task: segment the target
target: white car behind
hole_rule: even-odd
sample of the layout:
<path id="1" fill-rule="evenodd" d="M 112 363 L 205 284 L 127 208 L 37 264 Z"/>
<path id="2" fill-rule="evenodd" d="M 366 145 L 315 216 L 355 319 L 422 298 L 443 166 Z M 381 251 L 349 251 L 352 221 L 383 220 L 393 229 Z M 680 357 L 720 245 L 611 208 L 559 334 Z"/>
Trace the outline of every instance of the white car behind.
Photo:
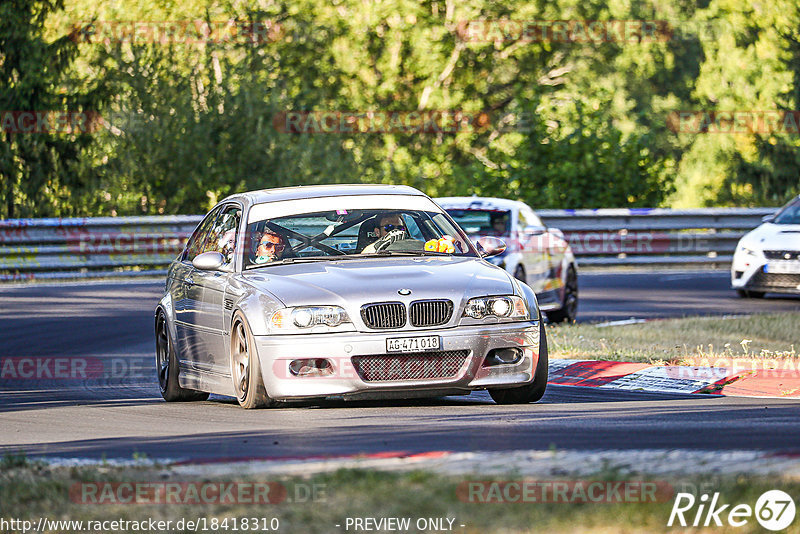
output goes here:
<path id="1" fill-rule="evenodd" d="M 555 228 L 548 228 L 533 210 L 526 203 L 507 199 L 483 197 L 447 197 L 435 199 L 474 240 L 482 236 L 493 236 L 502 238 L 508 244 L 504 253 L 490 258 L 490 262 L 501 267 L 518 279 L 529 285 L 536 294 L 541 310 L 545 312 L 550 322 L 572 322 L 576 320 L 578 305 L 578 269 L 573 252 L 563 233 Z"/>
<path id="2" fill-rule="evenodd" d="M 800 294 L 800 195 L 783 207 L 775 215 L 764 218 L 764 223 L 741 238 L 734 254 L 731 271 L 731 285 L 742 298 L 761 298 L 766 293 Z"/>

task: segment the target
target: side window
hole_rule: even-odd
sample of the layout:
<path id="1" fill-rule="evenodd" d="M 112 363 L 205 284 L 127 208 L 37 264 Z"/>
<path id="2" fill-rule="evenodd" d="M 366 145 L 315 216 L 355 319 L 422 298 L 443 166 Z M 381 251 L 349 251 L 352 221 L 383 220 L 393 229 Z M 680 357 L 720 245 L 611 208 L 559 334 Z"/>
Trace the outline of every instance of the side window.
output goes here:
<path id="1" fill-rule="evenodd" d="M 526 227 L 530 226 L 530 224 L 527 217 L 525 212 L 523 210 L 519 210 L 518 213 L 518 227 L 520 231 L 524 231 Z"/>
<path id="2" fill-rule="evenodd" d="M 188 241 L 185 249 L 185 253 L 183 257 L 183 261 L 192 261 L 202 250 L 204 239 L 210 227 L 216 218 L 219 212 L 219 208 L 218 208 L 211 211 L 206 217 L 198 226 L 193 234 Z"/>
<path id="3" fill-rule="evenodd" d="M 226 259 L 226 263 L 230 263 L 234 260 L 234 255 L 237 232 L 241 218 L 241 209 L 237 206 L 229 206 L 224 209 L 211 227 L 207 237 L 204 241 L 203 252 L 215 251 L 221 253 Z"/>
<path id="4" fill-rule="evenodd" d="M 424 241 L 424 237 L 421 231 L 413 217 L 408 214 L 403 214 L 402 218 L 407 230 L 409 236 L 414 239 Z"/>
<path id="5" fill-rule="evenodd" d="M 520 224 L 523 229 L 528 226 L 545 227 L 541 220 L 534 212 L 527 210 L 522 210 L 519 212 L 520 220 Z M 523 220 L 525 221 L 523 224 Z"/>

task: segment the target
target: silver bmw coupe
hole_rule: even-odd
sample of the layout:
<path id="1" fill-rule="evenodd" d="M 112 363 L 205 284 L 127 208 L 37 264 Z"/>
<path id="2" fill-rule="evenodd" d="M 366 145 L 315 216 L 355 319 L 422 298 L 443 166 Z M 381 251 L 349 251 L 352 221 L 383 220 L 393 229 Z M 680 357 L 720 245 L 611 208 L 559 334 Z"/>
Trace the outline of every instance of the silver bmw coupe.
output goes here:
<path id="1" fill-rule="evenodd" d="M 545 393 L 548 367 L 547 341 L 534 291 L 485 259 L 503 252 L 506 244 L 496 237 L 482 237 L 474 245 L 444 210 L 422 192 L 406 186 L 339 185 L 296 187 L 249 192 L 228 197 L 210 211 L 193 232 L 180 256 L 169 266 L 165 293 L 155 310 L 156 364 L 161 393 L 167 401 L 203 400 L 211 393 L 236 397 L 243 408 L 277 406 L 292 400 L 391 398 L 455 395 L 486 389 L 498 404 L 537 402 Z"/>

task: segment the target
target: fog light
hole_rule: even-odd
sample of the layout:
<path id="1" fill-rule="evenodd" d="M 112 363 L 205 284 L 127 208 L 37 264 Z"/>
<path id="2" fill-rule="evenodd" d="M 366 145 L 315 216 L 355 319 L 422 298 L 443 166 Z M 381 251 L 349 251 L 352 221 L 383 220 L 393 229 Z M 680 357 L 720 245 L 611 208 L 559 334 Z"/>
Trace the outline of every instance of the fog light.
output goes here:
<path id="1" fill-rule="evenodd" d="M 494 349 L 490 351 L 484 361 L 483 366 L 485 367 L 489 366 L 515 364 L 521 361 L 523 354 L 521 349 L 517 348 L 503 348 L 501 349 Z"/>
<path id="2" fill-rule="evenodd" d="M 329 359 L 317 358 L 315 359 L 301 359 L 293 360 L 289 365 L 289 369 L 292 375 L 299 377 L 324 376 L 331 375 L 333 374 L 333 366 Z"/>

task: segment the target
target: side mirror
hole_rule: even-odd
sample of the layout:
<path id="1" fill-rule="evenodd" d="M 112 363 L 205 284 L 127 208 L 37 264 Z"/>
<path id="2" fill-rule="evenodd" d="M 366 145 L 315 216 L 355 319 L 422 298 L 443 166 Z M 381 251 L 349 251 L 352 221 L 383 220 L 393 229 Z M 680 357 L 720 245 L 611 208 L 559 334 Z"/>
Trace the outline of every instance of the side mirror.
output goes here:
<path id="1" fill-rule="evenodd" d="M 770 214 L 762 217 L 762 222 L 767 223 L 773 222 L 775 218 L 775 214 Z"/>
<path id="2" fill-rule="evenodd" d="M 475 242 L 479 253 L 482 258 L 487 258 L 501 254 L 506 251 L 506 243 L 501 239 L 491 236 L 485 236 L 480 238 Z"/>
<path id="3" fill-rule="evenodd" d="M 214 251 L 208 251 L 210 252 L 205 252 L 198 255 L 192 260 L 192 265 L 196 268 L 205 271 L 217 271 L 222 269 L 225 264 L 225 258 L 221 253 Z"/>
<path id="4" fill-rule="evenodd" d="M 544 234 L 547 230 L 547 228 L 543 226 L 529 226 L 525 227 L 524 232 L 527 235 L 539 235 Z"/>

